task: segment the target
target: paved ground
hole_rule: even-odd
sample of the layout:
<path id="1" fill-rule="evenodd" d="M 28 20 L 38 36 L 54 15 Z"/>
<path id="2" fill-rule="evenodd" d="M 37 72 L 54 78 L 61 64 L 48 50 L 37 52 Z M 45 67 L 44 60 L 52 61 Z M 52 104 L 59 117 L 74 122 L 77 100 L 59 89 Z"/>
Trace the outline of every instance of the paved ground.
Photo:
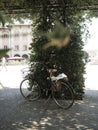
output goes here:
<path id="1" fill-rule="evenodd" d="M 16 65 L 18 66 L 13 65 L 15 66 L 7 66 L 7 72 L 4 68 L 3 71 L 0 66 L 0 81 L 4 87 L 13 88 L 17 88 L 18 90 L 20 82 L 22 81 L 23 77 L 21 70 L 22 70 L 28 66 L 26 65 Z"/>
<path id="2" fill-rule="evenodd" d="M 16 67 L 8 67 L 8 71 L 0 71 L 0 80 L 4 86 L 0 88 L 0 130 L 98 130 L 98 92 L 97 88 L 95 86 L 93 87 L 87 87 L 84 99 L 83 101 L 75 101 L 75 103 L 73 107 L 68 110 L 63 110 L 57 107 L 53 101 L 51 100 L 46 104 L 44 104 L 44 101 L 41 101 L 30 103 L 24 100 L 21 95 L 19 91 L 19 84 L 22 79 L 22 76 L 20 70 L 26 66 L 18 66 Z M 92 81 L 96 81 L 97 84 L 97 80 L 93 79 L 92 80 Z M 89 70 L 93 69 L 89 66 Z M 97 72 L 97 69 L 94 69 L 95 72 Z M 90 78 L 92 77 L 88 77 L 87 80 Z M 87 83 L 89 81 L 86 81 L 86 85 Z M 93 84 L 97 86 L 95 83 Z"/>
<path id="3" fill-rule="evenodd" d="M 88 64 L 86 67 L 86 73 L 87 73 L 85 77 L 86 77 L 85 86 L 86 84 L 86 89 L 94 90 L 98 90 L 98 65 L 92 65 Z"/>

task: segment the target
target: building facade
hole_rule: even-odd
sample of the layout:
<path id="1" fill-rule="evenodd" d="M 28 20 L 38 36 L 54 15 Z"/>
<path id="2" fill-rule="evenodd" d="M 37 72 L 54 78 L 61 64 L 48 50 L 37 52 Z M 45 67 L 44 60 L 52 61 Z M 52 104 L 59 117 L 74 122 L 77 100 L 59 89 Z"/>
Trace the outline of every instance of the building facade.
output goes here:
<path id="1" fill-rule="evenodd" d="M 0 49 L 5 49 L 9 48 L 12 49 L 8 52 L 7 57 L 12 57 L 16 56 L 23 57 L 27 57 L 28 59 L 30 51 L 29 49 L 30 45 L 30 44 L 32 41 L 32 29 L 31 25 L 26 25 L 22 24 L 24 25 L 13 25 L 5 27 L 0 27 Z"/>

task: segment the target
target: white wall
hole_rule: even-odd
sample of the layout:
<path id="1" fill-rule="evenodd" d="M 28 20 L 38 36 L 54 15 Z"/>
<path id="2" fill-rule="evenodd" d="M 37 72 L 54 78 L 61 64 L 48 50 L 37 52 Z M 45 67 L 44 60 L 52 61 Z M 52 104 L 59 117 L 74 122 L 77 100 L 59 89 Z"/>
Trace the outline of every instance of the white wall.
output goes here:
<path id="1" fill-rule="evenodd" d="M 31 36 L 32 29 L 31 25 L 12 25 L 11 30 L 10 30 L 7 28 L 0 28 L 0 48 L 4 48 L 5 45 L 8 46 L 9 49 L 11 47 L 12 50 L 9 52 L 8 53 L 8 54 L 10 57 L 15 55 L 16 54 L 20 55 L 21 56 L 25 54 L 26 54 L 28 55 L 30 51 L 29 50 L 30 44 L 32 41 L 32 34 Z M 5 34 L 6 32 L 9 36 L 8 38 L 4 38 L 1 36 Z M 19 46 L 19 50 L 15 50 L 15 46 Z M 27 51 L 26 49 L 25 51 L 23 46 L 27 46 Z"/>

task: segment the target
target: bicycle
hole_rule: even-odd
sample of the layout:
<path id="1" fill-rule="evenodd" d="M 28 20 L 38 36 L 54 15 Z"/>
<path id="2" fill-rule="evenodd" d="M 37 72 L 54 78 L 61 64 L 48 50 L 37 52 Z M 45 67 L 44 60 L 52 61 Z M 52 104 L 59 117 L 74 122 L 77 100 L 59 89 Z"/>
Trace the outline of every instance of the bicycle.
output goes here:
<path id="1" fill-rule="evenodd" d="M 54 73 L 58 70 L 56 69 L 47 69 L 48 73 L 49 73 L 49 77 L 47 77 L 47 79 L 50 83 L 50 87 L 49 88 L 45 88 L 45 90 L 43 90 L 43 93 L 40 86 L 39 85 L 37 80 L 34 75 L 28 74 L 25 78 L 20 84 L 20 91 L 23 97 L 29 101 L 35 101 L 39 99 L 43 94 L 44 91 L 45 93 L 47 98 L 47 102 L 50 98 L 54 98 L 53 99 L 57 105 L 61 108 L 66 109 L 70 108 L 73 105 L 74 101 L 74 91 L 70 84 L 68 82 L 68 78 L 66 74 L 62 73 L 56 76 L 54 76 Z"/>

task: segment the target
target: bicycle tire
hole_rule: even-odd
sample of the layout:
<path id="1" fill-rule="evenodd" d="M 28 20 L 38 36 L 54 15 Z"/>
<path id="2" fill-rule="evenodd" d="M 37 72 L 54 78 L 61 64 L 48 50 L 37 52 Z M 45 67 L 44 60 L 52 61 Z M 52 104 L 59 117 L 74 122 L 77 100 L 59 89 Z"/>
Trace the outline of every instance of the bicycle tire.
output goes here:
<path id="1" fill-rule="evenodd" d="M 74 101 L 74 93 L 72 87 L 68 85 L 64 82 L 61 81 L 60 84 L 60 90 L 56 92 L 54 91 L 52 91 L 53 98 L 56 104 L 60 107 L 64 109 L 68 109 L 73 105 Z"/>
<path id="2" fill-rule="evenodd" d="M 21 94 L 25 99 L 29 101 L 33 101 L 37 100 L 40 96 L 41 95 L 41 91 L 39 86 L 37 82 L 35 81 L 32 82 L 32 80 L 33 79 L 26 78 L 28 79 L 24 79 L 20 84 L 20 90 Z M 30 80 L 32 83 L 31 82 L 31 87 L 30 84 Z"/>

